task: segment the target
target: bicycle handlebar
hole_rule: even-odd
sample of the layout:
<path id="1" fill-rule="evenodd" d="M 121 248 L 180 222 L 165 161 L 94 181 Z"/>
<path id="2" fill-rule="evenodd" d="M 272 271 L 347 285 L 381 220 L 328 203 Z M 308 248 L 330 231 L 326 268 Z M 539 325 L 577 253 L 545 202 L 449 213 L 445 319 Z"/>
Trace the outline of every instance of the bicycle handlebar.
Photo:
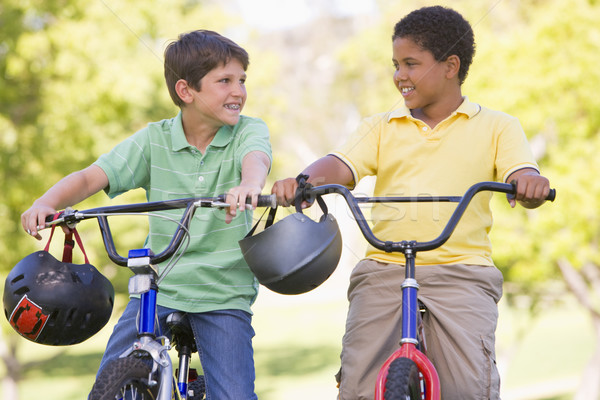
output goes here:
<path id="1" fill-rule="evenodd" d="M 127 258 L 118 254 L 108 221 L 108 216 L 127 213 L 140 213 L 178 209 L 185 209 L 177 228 L 167 248 L 158 254 L 150 256 L 150 264 L 159 264 L 171 257 L 177 250 L 182 241 L 197 208 L 201 207 L 224 208 L 230 206 L 225 201 L 225 194 L 217 197 L 199 197 L 123 205 L 101 207 L 80 211 L 67 209 L 56 214 L 46 217 L 46 227 L 54 225 L 66 225 L 72 227 L 79 222 L 86 219 L 97 218 L 105 248 L 110 259 L 116 264 L 122 266 L 127 266 Z M 258 195 L 257 207 L 276 207 L 276 195 Z M 247 198 L 246 204 L 251 204 L 251 199 Z"/>
<path id="2" fill-rule="evenodd" d="M 449 239 L 473 197 L 481 191 L 490 191 L 504 193 L 511 195 L 516 193 L 516 187 L 512 184 L 493 182 L 479 182 L 470 187 L 463 196 L 417 197 L 356 197 L 344 186 L 333 184 L 305 188 L 303 195 L 304 200 L 309 200 L 321 195 L 332 193 L 342 195 L 346 201 L 365 239 L 375 248 L 388 252 L 400 252 L 405 253 L 409 250 L 413 252 L 432 250 L 441 246 Z M 360 203 L 378 203 L 381 202 L 459 202 L 443 230 L 438 237 L 432 240 L 423 242 L 413 241 L 403 241 L 397 242 L 381 240 L 374 235 L 358 205 Z M 546 200 L 555 201 L 556 190 L 552 188 Z"/>

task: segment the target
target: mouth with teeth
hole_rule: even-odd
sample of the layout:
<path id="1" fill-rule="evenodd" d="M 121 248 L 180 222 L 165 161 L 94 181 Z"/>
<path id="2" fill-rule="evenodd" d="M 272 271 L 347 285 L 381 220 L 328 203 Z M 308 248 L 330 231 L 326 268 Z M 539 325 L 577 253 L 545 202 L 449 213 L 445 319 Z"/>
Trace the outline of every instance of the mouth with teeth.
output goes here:
<path id="1" fill-rule="evenodd" d="M 241 107 L 241 105 L 239 104 L 225 104 L 225 106 L 224 107 L 229 110 L 239 111 Z"/>
<path id="2" fill-rule="evenodd" d="M 409 95 L 414 92 L 415 88 L 416 87 L 413 86 L 409 87 L 400 87 L 400 91 L 402 95 L 403 96 L 405 97 Z"/>

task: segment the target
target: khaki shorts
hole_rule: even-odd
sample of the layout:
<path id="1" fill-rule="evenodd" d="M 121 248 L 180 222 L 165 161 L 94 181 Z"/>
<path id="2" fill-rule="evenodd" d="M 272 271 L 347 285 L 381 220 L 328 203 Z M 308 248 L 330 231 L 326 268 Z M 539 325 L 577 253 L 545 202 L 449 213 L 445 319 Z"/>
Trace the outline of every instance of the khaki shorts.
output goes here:
<path id="1" fill-rule="evenodd" d="M 498 315 L 497 302 L 501 299 L 503 279 L 501 272 L 494 266 L 460 265 L 416 266 L 416 277 L 420 286 L 418 297 L 428 308 L 423 320 L 427 345 L 427 354 L 440 376 L 442 400 L 499 399 L 500 380 L 495 361 L 495 332 Z M 342 367 L 341 371 L 340 400 L 373 399 L 377 374 L 382 364 L 399 346 L 401 335 L 401 285 L 404 279 L 405 269 L 400 265 L 380 263 L 372 260 L 361 260 L 352 272 L 348 293 L 349 307 L 341 357 Z"/>

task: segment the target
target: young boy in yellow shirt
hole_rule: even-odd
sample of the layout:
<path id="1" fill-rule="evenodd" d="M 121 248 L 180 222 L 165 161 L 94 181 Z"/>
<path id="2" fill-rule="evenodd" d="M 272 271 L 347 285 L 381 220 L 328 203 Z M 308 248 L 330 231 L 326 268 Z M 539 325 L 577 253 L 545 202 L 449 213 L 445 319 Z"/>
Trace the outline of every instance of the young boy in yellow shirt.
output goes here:
<path id="1" fill-rule="evenodd" d="M 356 131 L 341 148 L 316 161 L 303 170 L 311 185 L 340 184 L 353 188 L 364 176 L 377 176 L 374 196 L 462 195 L 470 185 L 480 181 L 517 182 L 516 198 L 509 200 L 512 207 L 518 202 L 524 207 L 535 208 L 543 204 L 549 192 L 549 181 L 540 174 L 520 124 L 516 118 L 469 101 L 460 91 L 476 49 L 471 26 L 458 12 L 437 5 L 413 11 L 396 24 L 393 36 L 394 83 L 404 99 L 404 107 L 364 119 Z M 491 246 L 488 236 L 492 223 L 489 194 L 479 194 L 474 199 L 454 233 L 445 245 L 433 251 L 421 252 L 416 259 L 416 276 L 419 283 L 419 298 L 427 308 L 424 324 L 429 356 L 438 371 L 443 400 L 498 399 L 500 382 L 495 362 L 495 332 L 498 314 L 497 304 L 502 294 L 503 277 L 491 259 Z M 365 258 L 357 264 L 351 275 L 348 293 L 349 307 L 341 357 L 340 400 L 373 399 L 378 370 L 387 358 L 398 346 L 401 335 L 401 285 L 405 275 L 402 254 L 385 252 L 369 247 Z M 405 209 L 376 204 L 372 210 L 374 235 L 383 240 L 430 240 L 440 233 L 453 209 L 440 203 L 424 204 Z M 281 205 L 289 205 L 294 199 L 297 184 L 295 179 L 289 178 L 275 183 L 272 190 Z"/>

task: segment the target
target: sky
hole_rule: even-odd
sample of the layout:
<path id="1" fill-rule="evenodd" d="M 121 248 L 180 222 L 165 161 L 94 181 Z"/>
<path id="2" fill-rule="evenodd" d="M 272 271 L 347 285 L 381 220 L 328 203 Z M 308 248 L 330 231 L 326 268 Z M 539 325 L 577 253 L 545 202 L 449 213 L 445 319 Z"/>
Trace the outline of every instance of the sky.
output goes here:
<path id="1" fill-rule="evenodd" d="M 237 3 L 244 18 L 248 24 L 259 29 L 266 30 L 275 30 L 291 27 L 308 22 L 312 18 L 318 16 L 319 12 L 325 7 L 335 14 L 342 16 L 350 16 L 360 14 L 372 14 L 377 12 L 377 8 L 375 0 L 332 0 L 325 2 L 312 0 L 237 0 Z"/>

